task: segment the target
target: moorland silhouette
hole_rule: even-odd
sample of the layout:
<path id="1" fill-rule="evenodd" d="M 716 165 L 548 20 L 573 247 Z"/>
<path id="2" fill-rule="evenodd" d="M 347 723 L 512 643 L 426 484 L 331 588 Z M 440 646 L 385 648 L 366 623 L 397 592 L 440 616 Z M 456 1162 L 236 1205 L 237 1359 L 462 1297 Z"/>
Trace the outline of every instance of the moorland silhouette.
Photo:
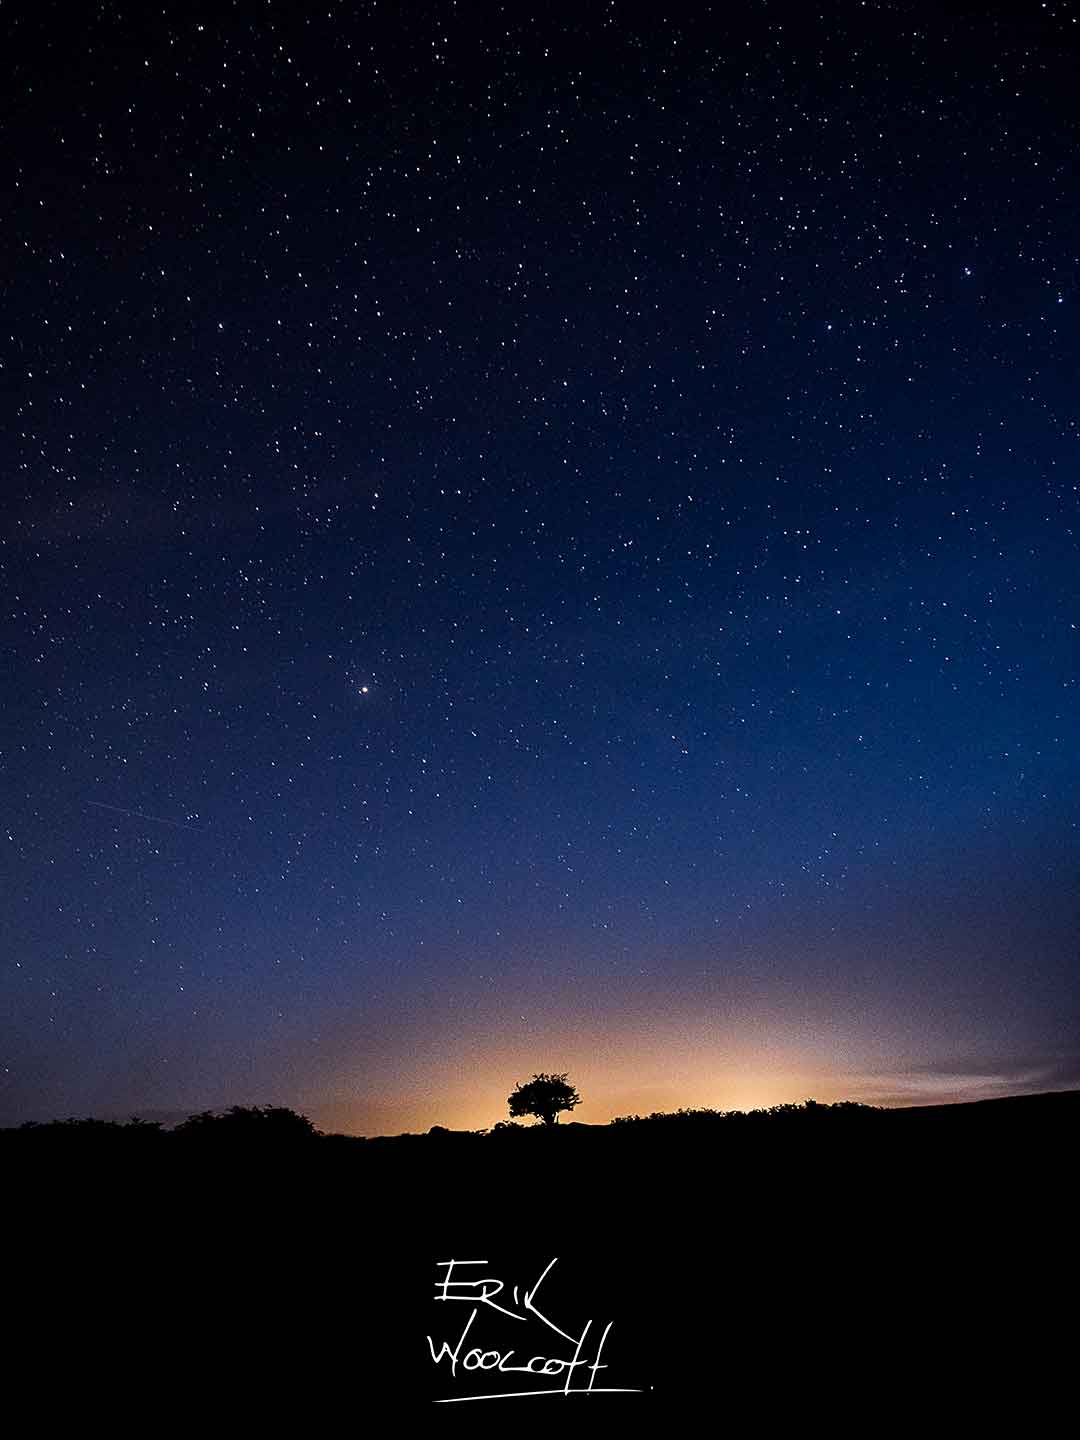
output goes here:
<path id="1" fill-rule="evenodd" d="M 162 1357 L 199 1355 L 184 1367 L 193 1405 L 230 1405 L 234 1416 L 317 1425 L 364 1411 L 375 1390 L 399 1406 L 430 1405 L 437 1373 L 420 1347 L 438 1260 L 497 1260 L 503 1272 L 533 1276 L 559 1256 L 550 1296 L 576 1325 L 598 1312 L 617 1319 L 616 1376 L 658 1402 L 658 1415 L 715 1413 L 734 1426 L 766 1414 L 789 1423 L 811 1414 L 834 1428 L 888 1401 L 947 1422 L 946 1403 L 970 1418 L 973 1375 L 1036 1375 L 1034 1405 L 1060 1367 L 1041 1287 L 1060 1268 L 1072 1219 L 1054 1211 L 1069 1195 L 1061 1179 L 1080 1117 L 1080 1090 L 945 1106 L 887 1110 L 850 1102 L 785 1104 L 747 1113 L 691 1109 L 619 1117 L 608 1124 L 500 1121 L 487 1130 L 363 1137 L 320 1133 L 305 1115 L 274 1105 L 199 1112 L 169 1131 L 161 1123 L 73 1118 L 0 1131 L 0 1158 L 19 1217 L 10 1230 L 29 1281 L 19 1305 L 27 1335 L 70 1331 L 91 1392 L 122 1358 L 126 1383 L 108 1399 L 138 1420 L 156 1412 Z"/>

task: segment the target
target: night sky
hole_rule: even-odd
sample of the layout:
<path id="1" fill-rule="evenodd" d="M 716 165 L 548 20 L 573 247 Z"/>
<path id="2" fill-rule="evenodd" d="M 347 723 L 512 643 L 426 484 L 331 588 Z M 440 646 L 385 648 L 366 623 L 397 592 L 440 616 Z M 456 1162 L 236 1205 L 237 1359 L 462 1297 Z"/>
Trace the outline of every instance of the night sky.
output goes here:
<path id="1" fill-rule="evenodd" d="M 1080 1086 L 1078 548 L 1080 26 L 1076 4 L 740 3 L 713 6 L 219 3 L 11 4 L 2 12 L 2 727 L 0 1124 L 73 1115 L 174 1117 L 231 1104 L 289 1104 L 327 1128 L 369 1134 L 494 1124 L 514 1084 L 537 1071 L 570 1071 L 583 1122 L 682 1106 L 741 1108 L 807 1098 L 919 1103 Z"/>

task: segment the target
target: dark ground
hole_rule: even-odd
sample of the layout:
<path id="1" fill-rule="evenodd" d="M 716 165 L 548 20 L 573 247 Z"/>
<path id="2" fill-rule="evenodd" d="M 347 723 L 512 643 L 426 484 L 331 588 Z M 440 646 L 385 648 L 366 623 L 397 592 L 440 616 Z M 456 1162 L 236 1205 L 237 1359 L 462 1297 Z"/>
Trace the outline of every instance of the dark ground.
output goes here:
<path id="1" fill-rule="evenodd" d="M 823 1426 L 829 1430 L 970 1433 L 976 1423 L 1017 1411 L 1027 1434 L 1049 1433 L 1038 1417 L 1068 1383 L 1075 1346 L 1075 1208 L 1068 1179 L 1080 1115 L 1080 1092 L 927 1110 L 800 1114 L 756 1127 L 705 1116 L 604 1127 L 566 1125 L 485 1136 L 447 1133 L 379 1140 L 322 1139 L 276 1152 L 183 1152 L 169 1135 L 121 1146 L 98 1138 L 5 1132 L 9 1197 L 16 1201 L 9 1236 L 9 1315 L 14 1323 L 13 1382 L 50 1420 L 156 1432 L 167 1420 L 188 1427 L 277 1424 L 313 1436 L 369 1423 L 377 1406 L 429 1433 L 515 1428 L 618 1430 L 701 1419 L 739 1433 Z M 591 1361 L 602 1326 L 613 1320 L 595 1384 L 640 1387 L 640 1394 L 552 1396 L 434 1406 L 437 1399 L 534 1386 L 518 1373 L 494 1380 L 433 1363 L 425 1336 L 455 1345 L 473 1305 L 434 1301 L 440 1260 L 486 1260 L 455 1278 L 497 1277 L 525 1292 L 556 1256 L 535 1304 L 570 1334 L 595 1321 L 582 1354 Z M 573 1352 L 533 1317 L 518 1322 L 480 1305 L 470 1341 L 522 1360 Z"/>

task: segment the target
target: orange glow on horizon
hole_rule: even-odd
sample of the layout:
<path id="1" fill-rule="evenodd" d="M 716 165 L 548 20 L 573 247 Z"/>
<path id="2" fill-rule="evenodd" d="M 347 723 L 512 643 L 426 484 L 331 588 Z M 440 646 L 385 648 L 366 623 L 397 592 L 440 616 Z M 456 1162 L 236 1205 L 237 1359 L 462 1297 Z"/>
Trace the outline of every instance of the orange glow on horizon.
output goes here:
<path id="1" fill-rule="evenodd" d="M 343 1025 L 321 1071 L 309 1076 L 298 1105 L 325 1131 L 369 1136 L 423 1133 L 436 1125 L 455 1130 L 485 1130 L 509 1118 L 507 1099 L 514 1086 L 538 1072 L 566 1072 L 583 1102 L 560 1120 L 603 1125 L 620 1116 L 687 1109 L 752 1110 L 813 1099 L 823 1104 L 846 1100 L 885 1106 L 920 1105 L 987 1098 L 1025 1088 L 1012 1077 L 951 1073 L 940 1065 L 918 1070 L 882 1056 L 879 1038 L 839 1021 L 811 1021 L 780 1015 L 654 1009 L 647 1023 L 571 1009 L 566 996 L 552 997 L 543 1022 L 534 1009 L 529 1022 L 501 996 L 497 1011 L 478 1004 L 463 1027 L 460 1012 L 418 1018 L 406 1053 L 380 1053 L 371 1035 L 353 1025 Z M 908 1048 L 899 1038 L 893 1056 Z"/>
<path id="2" fill-rule="evenodd" d="M 454 1063 L 422 1063 L 383 1088 L 382 1097 L 372 1094 L 371 1086 L 358 1083 L 350 1096 L 348 1076 L 336 1077 L 326 1096 L 311 1096 L 307 1112 L 325 1130 L 365 1135 L 423 1133 L 435 1125 L 457 1130 L 485 1130 L 508 1118 L 508 1096 L 515 1085 L 540 1071 L 566 1072 L 581 1096 L 581 1104 L 560 1120 L 603 1125 L 620 1116 L 687 1109 L 750 1110 L 813 1098 L 823 1102 L 852 1097 L 839 1076 L 794 1057 L 784 1063 L 774 1056 L 768 1066 L 744 1064 L 731 1057 L 672 1053 L 665 1047 L 652 1047 L 636 1054 L 616 1045 L 605 1055 L 569 1047 L 542 1046 L 532 1042 L 486 1057 L 486 1065 L 473 1069 Z"/>

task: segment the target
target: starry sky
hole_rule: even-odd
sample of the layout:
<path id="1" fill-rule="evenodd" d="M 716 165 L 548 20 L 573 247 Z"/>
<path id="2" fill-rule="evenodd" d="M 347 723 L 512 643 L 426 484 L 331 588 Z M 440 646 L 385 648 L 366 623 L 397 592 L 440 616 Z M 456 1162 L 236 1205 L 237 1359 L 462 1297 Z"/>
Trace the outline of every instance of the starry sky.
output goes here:
<path id="1" fill-rule="evenodd" d="M 513 1085 L 538 1070 L 571 1072 L 583 1122 L 686 1105 L 743 1108 L 806 1098 L 921 1103 L 1080 1085 L 1078 749 L 1078 6 L 1069 3 L 740 3 L 660 9 L 627 4 L 43 3 L 4 6 L 0 515 L 3 675 L 0 855 L 0 1124 L 74 1114 L 171 1116 L 237 1103 L 290 1104 L 326 1128 L 361 1134 L 494 1124 Z"/>

